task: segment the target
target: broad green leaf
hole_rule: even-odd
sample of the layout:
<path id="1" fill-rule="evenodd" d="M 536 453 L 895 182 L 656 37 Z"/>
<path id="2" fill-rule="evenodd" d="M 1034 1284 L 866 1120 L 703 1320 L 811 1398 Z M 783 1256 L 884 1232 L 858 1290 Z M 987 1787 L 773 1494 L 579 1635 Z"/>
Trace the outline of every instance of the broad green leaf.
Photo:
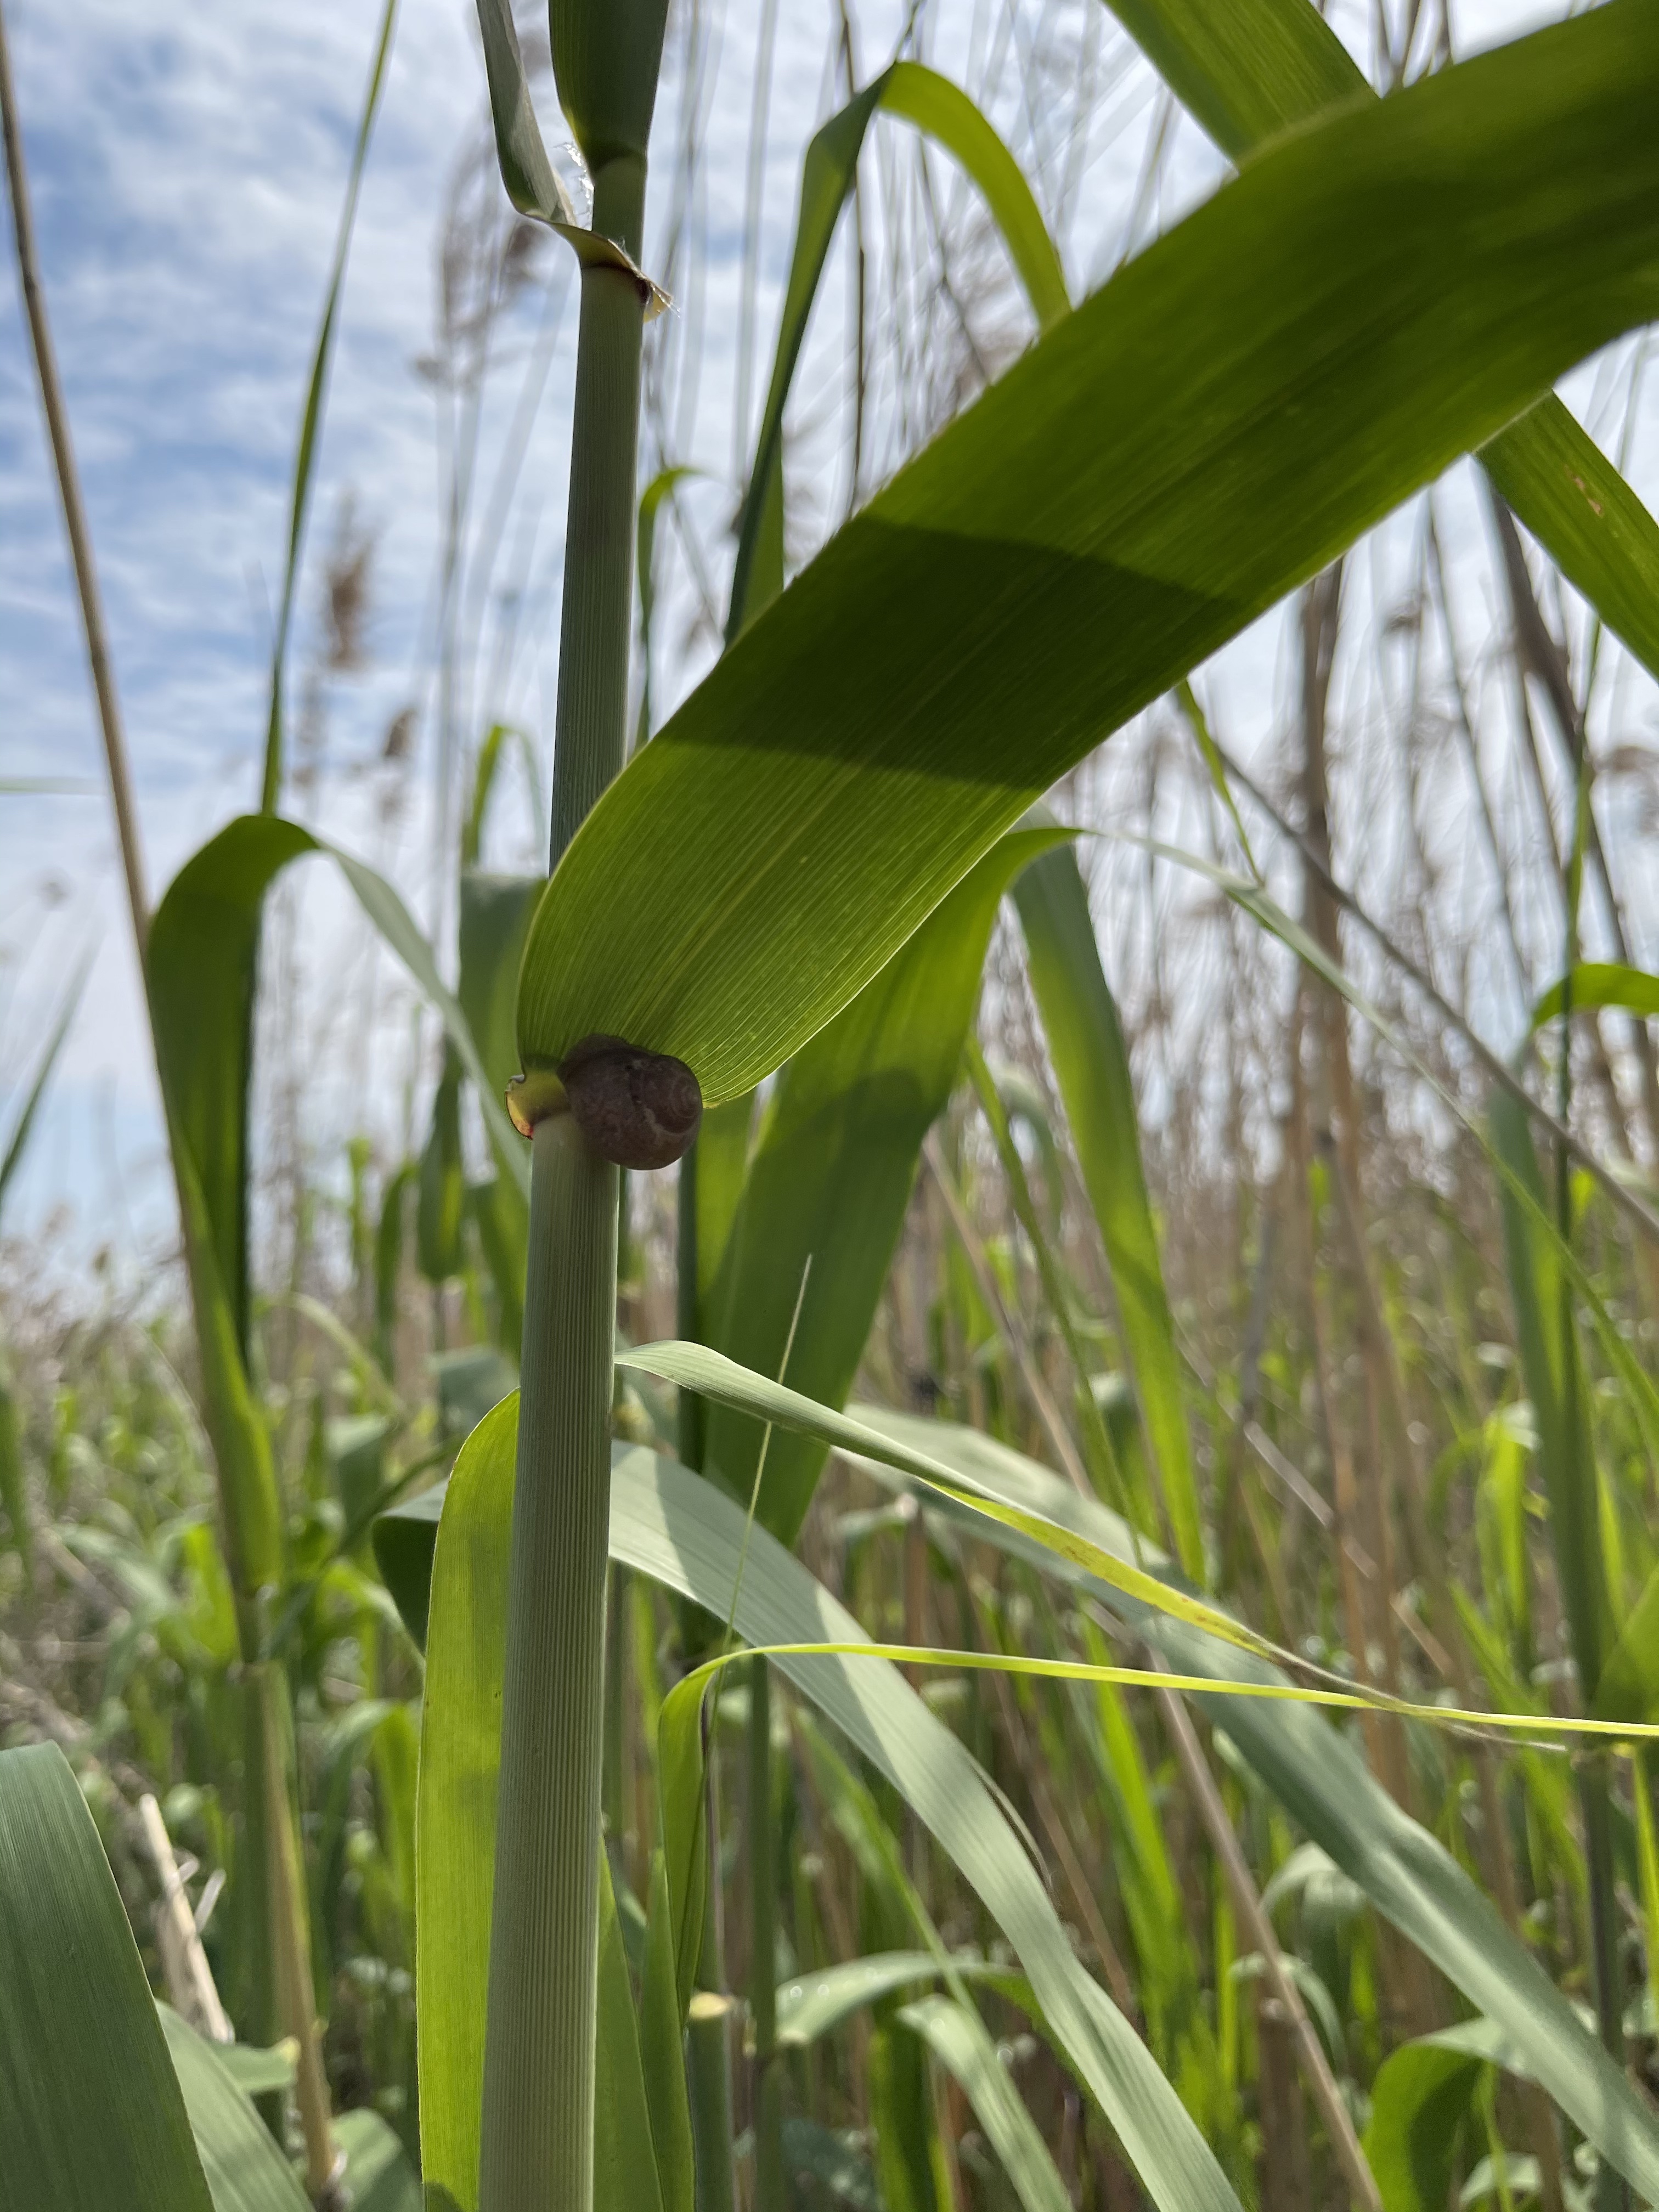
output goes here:
<path id="1" fill-rule="evenodd" d="M 1550 1504 L 1550 1531 L 1573 1654 L 1586 1706 L 1594 1711 L 1603 1661 L 1613 1640 L 1614 1625 L 1602 1548 L 1594 1443 L 1589 1417 L 1589 1382 L 1579 1346 L 1569 1285 L 1563 1277 L 1559 1255 L 1505 1181 L 1501 1192 L 1508 1271 L 1523 1374 L 1539 1434 L 1539 1461 Z M 1546 1206 L 1544 1188 L 1524 1112 L 1506 1092 L 1492 1098 L 1490 1112 L 1491 1139 L 1498 1155 L 1540 1211 Z"/>
<path id="2" fill-rule="evenodd" d="M 124 1908 L 91 1816 L 60 1749 L 46 1744 L 0 1753 L 0 2141 L 6 2212 L 214 2212 L 186 2110 Z"/>
<path id="3" fill-rule="evenodd" d="M 417 1947 L 423 2135 L 428 2173 L 469 2211 L 474 2202 L 486 1984 L 505 1588 L 517 1406 L 508 1400 L 470 1438 L 447 1486 L 433 1566 L 417 1846 L 422 1918 Z M 1137 2036 L 1078 1962 L 1043 1883 L 979 1767 L 894 1668 L 884 1661 L 801 1655 L 778 1662 L 784 1673 L 890 1782 L 953 1858 L 1012 1943 L 1066 2061 L 1102 2107 L 1161 2212 L 1237 2212 L 1237 2202 L 1197 2130 Z M 725 1620 L 734 1609 L 738 1633 L 751 1644 L 863 1639 L 856 1624 L 800 1565 L 720 1491 L 646 1448 L 613 1449 L 611 1554 Z M 411 1540 L 432 1523 L 408 1521 Z"/>
<path id="4" fill-rule="evenodd" d="M 850 2018 L 920 1983 L 930 1983 L 940 1978 L 941 1962 L 927 1950 L 871 1954 L 807 1973 L 780 1984 L 776 1993 L 777 2039 L 780 2048 L 804 2048 L 835 2030 Z M 1036 2000 L 1022 1978 L 969 1954 L 957 1954 L 950 1960 L 951 1971 L 965 1983 L 986 1982 L 1030 2013 Z"/>
<path id="5" fill-rule="evenodd" d="M 1362 2144 L 1382 2193 L 1385 2212 L 1444 2212 L 1455 2172 L 1459 2139 L 1470 2116 L 1483 2068 L 1481 2059 L 1428 2042 L 1412 2042 L 1401 2046 L 1385 2059 L 1373 2085 L 1371 2117 Z"/>
<path id="6" fill-rule="evenodd" d="M 1086 892 L 1073 849 L 1052 851 L 1025 871 L 1013 889 L 1027 949 L 1029 973 L 1085 1186 L 1102 1235 L 1177 1555 L 1187 1577 L 1201 1586 L 1206 1581 L 1202 1530 L 1173 1327 L 1139 1149 L 1139 1127 L 1127 1051 L 1115 1003 L 1103 974 Z"/>
<path id="7" fill-rule="evenodd" d="M 392 44 L 397 0 L 385 2 L 349 169 L 320 325 L 313 349 L 290 487 L 289 526 L 283 577 L 273 637 L 261 811 L 273 816 L 278 802 L 283 774 L 284 670 L 311 484 L 346 268 L 364 168 Z"/>
<path id="8" fill-rule="evenodd" d="M 216 2212 L 307 2212 L 308 2199 L 247 2094 L 222 2062 L 216 2050 L 169 2008 L 159 2008 L 161 2025 Z"/>
<path id="9" fill-rule="evenodd" d="M 297 857 L 331 851 L 371 921 L 440 1013 L 462 1063 L 483 1091 L 478 1059 L 459 1007 L 440 980 L 430 951 L 397 894 L 373 869 L 324 845 L 307 830 L 270 815 L 234 820 L 189 860 L 165 894 L 151 926 L 146 959 L 147 991 L 182 1213 L 204 1379 L 206 1420 L 216 1457 L 234 1579 L 244 1598 L 281 1577 L 281 1516 L 265 1426 L 247 1385 L 250 1303 L 247 1260 L 248 1119 L 257 963 L 263 897 L 275 877 Z M 482 1103 L 504 1159 L 527 1180 L 527 1169 L 499 1100 L 484 1094 Z"/>
<path id="10" fill-rule="evenodd" d="M 466 1071 L 479 1087 L 487 1119 L 509 1159 L 525 1152 L 485 1076 L 461 1008 L 440 980 L 431 953 L 395 890 L 366 865 L 324 844 L 306 830 L 276 817 L 248 815 L 230 823 L 186 862 L 164 896 L 152 924 L 147 961 L 148 986 L 164 1090 L 176 1130 L 187 1147 L 211 1224 L 214 1250 L 240 1345 L 246 1345 L 248 1324 L 246 1236 L 246 1098 L 251 1078 L 252 1001 L 263 898 L 276 876 L 299 857 L 320 853 L 334 857 L 372 922 L 440 1015 Z"/>
<path id="11" fill-rule="evenodd" d="M 1026 2212 L 1070 2212 L 1072 2200 L 1036 2127 L 1005 2069 L 995 2046 L 976 2012 L 953 1998 L 936 1994 L 902 2008 L 896 2018 L 922 2039 L 961 2087 Z"/>
<path id="12" fill-rule="evenodd" d="M 949 150 L 974 179 L 1001 233 L 1041 329 L 1049 328 L 1070 311 L 1062 266 L 1031 191 L 1012 156 L 977 107 L 960 88 L 918 62 L 894 63 L 817 131 L 804 158 L 797 226 L 772 374 L 740 526 L 727 628 L 728 642 L 760 614 L 782 588 L 783 419 L 791 386 L 836 223 L 849 194 L 870 122 L 879 110 L 909 119 Z"/>
<path id="13" fill-rule="evenodd" d="M 607 1853 L 599 1852 L 599 1912 L 593 2203 L 596 2212 L 664 2212 L 655 2156 L 653 2124 L 641 2066 L 639 2032 Z"/>
<path id="14" fill-rule="evenodd" d="M 948 1101 L 977 1002 L 988 940 L 1003 891 L 1018 870 L 1066 833 L 1054 829 L 1017 831 L 1000 840 L 877 977 L 784 1067 L 763 1121 L 721 1271 L 706 1312 L 704 1338 L 744 1367 L 776 1376 L 793 1325 L 787 1379 L 804 1395 L 838 1406 L 846 1396 L 861 1359 L 908 1206 L 922 1139 Z M 768 1448 L 757 1518 L 784 1543 L 794 1541 L 826 1455 L 823 1443 L 797 1431 L 775 1431 Z M 708 1413 L 703 1467 L 748 1504 L 761 1437 L 751 1419 L 714 1405 Z"/>
<path id="15" fill-rule="evenodd" d="M 1605 1007 L 1619 1008 L 1644 1018 L 1659 1018 L 1659 977 L 1643 970 L 1619 963 L 1586 963 L 1573 967 L 1570 977 L 1555 982 L 1541 995 L 1534 1009 L 1531 1025 L 1534 1031 L 1564 1014 L 1570 997 L 1573 1011 Z"/>
<path id="16" fill-rule="evenodd" d="M 1638 0 L 1614 3 L 1281 141 L 1054 330 L 866 508 L 738 642 L 586 817 L 536 912 L 520 980 L 517 1034 L 527 1065 L 545 1069 L 596 1030 L 687 1060 L 710 1104 L 751 1088 L 845 1005 L 1024 808 L 1093 745 L 1457 456 L 1499 429 L 1570 365 L 1659 308 L 1659 151 L 1650 122 L 1659 78 L 1659 20 Z"/>
<path id="17" fill-rule="evenodd" d="M 1228 155 L 1242 160 L 1283 131 L 1373 96 L 1368 82 L 1312 0 L 1107 0 L 1188 110 Z M 1494 485 L 1558 565 L 1650 670 L 1659 675 L 1659 523 L 1560 401 L 1548 395 L 1483 447 L 1479 456 Z"/>
<path id="18" fill-rule="evenodd" d="M 1372 1776 L 1351 1741 L 1305 1705 L 1203 1695 L 1198 1701 L 1299 1827 L 1486 2016 L 1487 2032 L 1505 2039 L 1503 2063 L 1529 2072 L 1612 2164 L 1650 2199 L 1659 2200 L 1659 2121 L 1536 1961 L 1438 1840 L 1404 1814 Z M 1076 1528 L 1127 1560 L 1134 1555 L 1129 1530 L 1109 1511 L 1033 1462 L 968 1429 L 860 1406 L 860 1422 L 951 1466 L 979 1488 L 997 1487 L 1010 1503 Z M 1212 1680 L 1282 1681 L 1276 1670 L 1101 1583 L 1093 1593 L 1130 1626 L 1152 1641 L 1173 1670 Z M 992 1530 L 989 1539 L 1087 1589 L 1088 1579 L 1006 1527 Z M 1173 1571 L 1141 1548 L 1142 1565 L 1172 1577 Z"/>

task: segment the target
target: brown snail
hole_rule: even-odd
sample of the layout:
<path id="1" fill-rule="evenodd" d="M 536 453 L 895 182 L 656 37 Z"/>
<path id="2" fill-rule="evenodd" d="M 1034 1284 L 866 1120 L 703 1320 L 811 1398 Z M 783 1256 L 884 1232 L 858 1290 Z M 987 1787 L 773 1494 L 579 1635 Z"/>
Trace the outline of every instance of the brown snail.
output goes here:
<path id="1" fill-rule="evenodd" d="M 627 1169 L 647 1170 L 666 1166 L 681 1158 L 696 1134 L 703 1109 L 700 1086 L 691 1069 L 678 1058 L 646 1050 L 614 1036 L 593 1035 L 580 1042 L 560 1064 L 553 1081 L 544 1070 L 510 1086 L 507 1103 L 514 1121 L 525 1133 L 547 1113 L 568 1110 L 587 1143 L 605 1159 Z"/>

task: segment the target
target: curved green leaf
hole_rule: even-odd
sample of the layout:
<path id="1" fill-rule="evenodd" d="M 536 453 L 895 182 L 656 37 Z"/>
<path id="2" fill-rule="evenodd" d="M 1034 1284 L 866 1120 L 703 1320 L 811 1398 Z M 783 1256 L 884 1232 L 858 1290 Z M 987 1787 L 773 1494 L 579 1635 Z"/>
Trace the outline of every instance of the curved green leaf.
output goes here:
<path id="1" fill-rule="evenodd" d="M 0 1752 L 0 2132 L 7 2212 L 214 2212 L 179 2085 L 125 1913 L 94 1822 L 60 1749 L 49 1744 Z"/>
<path id="2" fill-rule="evenodd" d="M 1027 869 L 1013 889 L 1026 945 L 1029 972 L 1085 1182 L 1103 1239 L 1176 1553 L 1187 1577 L 1201 1586 L 1206 1581 L 1201 1525 L 1176 1346 L 1139 1148 L 1139 1127 L 1127 1049 L 1115 1004 L 1103 974 L 1086 892 L 1074 852 L 1068 848 L 1052 852 Z"/>
<path id="3" fill-rule="evenodd" d="M 258 955 L 263 899 L 271 882 L 293 860 L 318 852 L 333 856 L 374 926 L 443 1018 L 450 1042 L 480 1088 L 485 1115 L 507 1164 L 527 1181 L 527 1168 L 501 1102 L 489 1094 L 465 1017 L 439 976 L 429 950 L 395 890 L 373 870 L 279 817 L 259 815 L 235 819 L 187 861 L 165 894 L 150 927 L 145 981 L 179 1196 L 204 1385 L 205 1416 L 217 1463 L 233 1575 L 244 1598 L 280 1578 L 281 1515 L 267 1435 L 247 1382 L 250 1296 L 247 1254 L 248 1116 Z"/>
<path id="4" fill-rule="evenodd" d="M 1378 2185 L 1387 2212 L 1444 2212 L 1455 2173 L 1459 2140 L 1471 2112 L 1483 2069 L 1483 2060 L 1430 2042 L 1411 2042 L 1387 2057 L 1373 2084 L 1371 2117 L 1362 2144 Z"/>
<path id="5" fill-rule="evenodd" d="M 1570 1000 L 1574 1012 L 1599 1007 L 1618 1008 L 1648 1018 L 1659 1018 L 1659 976 L 1625 964 L 1612 963 L 1583 963 L 1574 966 L 1569 977 L 1556 981 L 1540 996 L 1533 1010 L 1531 1026 L 1534 1032 L 1565 1012 Z"/>
<path id="6" fill-rule="evenodd" d="M 901 2008 L 896 2018 L 925 2042 L 960 2085 L 1026 2212 L 1071 2212 L 1072 2199 L 1032 2118 L 1018 2094 L 979 2015 L 967 2005 L 936 1993 Z"/>
<path id="7" fill-rule="evenodd" d="M 689 1060 L 710 1104 L 753 1086 L 845 1005 L 1024 808 L 1096 743 L 1471 445 L 1489 437 L 1571 363 L 1659 308 L 1659 19 L 1638 0 L 1613 3 L 1282 141 L 1056 328 L 867 507 L 732 648 L 586 817 L 536 912 L 520 980 L 517 1035 L 527 1064 L 554 1066 L 583 1035 L 603 1031 Z"/>
<path id="8" fill-rule="evenodd" d="M 1225 153 L 1241 160 L 1281 131 L 1373 95 L 1367 82 L 1320 9 L 1309 0 L 1107 0 L 1182 103 Z M 1496 488 L 1557 564 L 1650 672 L 1659 676 L 1659 523 L 1561 402 L 1551 394 L 1481 447 L 1479 457 Z"/>
<path id="9" fill-rule="evenodd" d="M 836 225 L 853 185 L 869 123 L 878 109 L 905 117 L 946 148 L 973 178 L 997 223 L 1042 330 L 1066 315 L 1070 303 L 1061 264 L 1030 187 L 1005 144 L 965 92 L 923 64 L 898 61 L 862 89 L 813 136 L 804 159 L 797 226 L 773 370 L 739 529 L 727 628 L 728 643 L 760 614 L 782 588 L 783 416 Z"/>
<path id="10" fill-rule="evenodd" d="M 705 1338 L 740 1364 L 763 1374 L 779 1373 L 793 1324 L 788 1379 L 805 1395 L 838 1405 L 853 1384 L 904 1219 L 922 1140 L 948 1100 L 978 1000 L 989 934 L 1010 878 L 1068 832 L 1041 829 L 1018 830 L 1000 840 L 863 992 L 787 1064 L 766 1113 L 722 1267 L 707 1309 Z M 757 1511 L 759 1522 L 787 1544 L 799 1532 L 827 1453 L 823 1443 L 793 1431 L 772 1435 Z M 746 1504 L 751 1492 L 760 1434 L 751 1419 L 716 1405 L 709 1410 L 703 1465 Z"/>
<path id="11" fill-rule="evenodd" d="M 308 2199 L 246 2092 L 223 2063 L 216 2050 L 169 2008 L 161 2007 L 160 2018 L 216 2212 L 307 2212 Z"/>
<path id="12" fill-rule="evenodd" d="M 1641 2194 L 1659 2201 L 1659 2121 L 1569 2002 L 1438 1840 L 1400 1810 L 1345 1736 L 1306 1705 L 1218 1695 L 1197 1700 L 1296 1822 L 1469 2000 L 1507 2043 L 1504 2063 L 1525 2069 Z M 1075 1528 L 1126 1560 L 1134 1556 L 1130 1532 L 1113 1514 L 1023 1455 L 966 1429 L 860 1406 L 859 1419 L 896 1443 L 950 1464 L 979 1488 L 996 1488 L 1009 1502 Z M 1156 1646 L 1173 1670 L 1212 1680 L 1282 1681 L 1276 1669 L 1099 1583 L 1094 1594 Z M 1006 1528 L 989 1539 L 1085 1589 L 1090 1579 Z M 1142 1564 L 1173 1578 L 1173 1571 L 1141 1548 Z"/>
<path id="13" fill-rule="evenodd" d="M 780 2048 L 805 2048 L 856 2014 L 919 1983 L 936 1981 L 944 1971 L 939 1960 L 928 1951 L 876 1953 L 797 1977 L 779 1985 L 776 1994 L 777 2041 Z M 1036 2001 L 1022 1978 L 969 1953 L 951 1956 L 950 1968 L 963 1982 L 987 1982 L 1030 2013 L 1035 2011 Z"/>
<path id="14" fill-rule="evenodd" d="M 417 1839 L 421 1920 L 417 1942 L 422 2124 L 427 2174 L 465 2208 L 475 2204 L 483 2001 L 487 1981 L 505 1590 L 517 1407 L 507 1400 L 469 1438 L 448 1486 L 434 1557 Z M 1162 2212 L 1237 2212 L 1237 2201 L 1195 2128 L 1139 2038 L 1078 1962 L 1043 1883 L 976 1763 L 891 1666 L 879 1660 L 812 1655 L 781 1659 L 780 1667 L 900 1792 L 975 1888 L 1012 1943 L 1066 2061 L 1100 2105 Z M 734 1610 L 737 1632 L 751 1644 L 861 1639 L 856 1624 L 799 1564 L 718 1489 L 645 1448 L 614 1449 L 610 1547 L 615 1558 L 725 1618 Z"/>

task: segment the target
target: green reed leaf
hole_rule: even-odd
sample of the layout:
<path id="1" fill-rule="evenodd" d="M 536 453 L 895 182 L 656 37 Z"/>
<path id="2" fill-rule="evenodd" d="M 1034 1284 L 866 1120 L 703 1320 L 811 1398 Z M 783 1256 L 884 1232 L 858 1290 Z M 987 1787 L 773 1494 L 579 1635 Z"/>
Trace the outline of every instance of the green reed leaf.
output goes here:
<path id="1" fill-rule="evenodd" d="M 752 1087 L 847 1003 L 1030 801 L 1099 740 L 1471 445 L 1493 434 L 1571 363 L 1659 308 L 1658 20 L 1637 0 L 1613 3 L 1282 141 L 1056 328 L 882 492 L 736 644 L 593 810 L 564 856 L 532 922 L 520 987 L 518 1037 L 527 1064 L 555 1066 L 581 1036 L 604 1031 L 689 1060 L 710 1104 Z"/>

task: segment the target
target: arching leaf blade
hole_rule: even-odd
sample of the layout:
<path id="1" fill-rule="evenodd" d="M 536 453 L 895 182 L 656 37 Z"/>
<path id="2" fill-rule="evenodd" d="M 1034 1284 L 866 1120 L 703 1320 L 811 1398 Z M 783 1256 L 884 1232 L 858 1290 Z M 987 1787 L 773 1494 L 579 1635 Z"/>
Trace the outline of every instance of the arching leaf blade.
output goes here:
<path id="1" fill-rule="evenodd" d="M 1641 2195 L 1659 2196 L 1659 2120 L 1533 1956 L 1443 1844 L 1395 1804 L 1346 1736 L 1304 1704 L 1218 1695 L 1197 1699 L 1297 1826 L 1363 1890 L 1378 1911 L 1423 1951 L 1507 2040 L 1506 2063 L 1525 2068 Z M 964 1478 L 1057 1522 L 1068 1522 L 1125 1560 L 1134 1557 L 1133 1539 L 1117 1516 L 1018 1452 L 957 1425 L 858 1406 L 857 1417 L 896 1443 L 956 1467 Z M 1284 1681 L 1276 1668 L 1102 1583 L 1094 1594 L 1129 1626 L 1147 1637 L 1173 1671 L 1215 1680 Z M 989 1539 L 1085 1589 L 1088 1581 L 1006 1528 Z M 1141 1547 L 1141 1564 L 1172 1583 L 1179 1577 Z"/>
<path id="2" fill-rule="evenodd" d="M 0 2124 L 6 2203 L 18 2212 L 103 2212 L 116 2203 L 134 2212 L 214 2212 L 185 2105 L 121 1899 L 91 1816 L 63 1753 L 54 1744 L 0 1752 Z"/>
<path id="3" fill-rule="evenodd" d="M 1191 114 L 1229 156 L 1242 161 L 1284 131 L 1375 94 L 1362 72 L 1313 0 L 1107 0 L 1109 6 Z M 1479 457 L 1492 483 L 1552 558 L 1651 673 L 1659 674 L 1659 523 L 1561 401 L 1549 394 L 1480 448 Z"/>
<path id="4" fill-rule="evenodd" d="M 1049 334 L 858 517 L 722 660 L 587 817 L 536 913 L 520 987 L 519 1041 L 528 1060 L 549 1065 L 595 1030 L 689 1060 L 710 1103 L 752 1086 L 844 1005 L 1024 807 L 1095 743 L 1455 457 L 1498 430 L 1570 364 L 1659 307 L 1659 158 L 1650 126 L 1659 27 L 1640 4 L 1615 3 L 1285 139 Z"/>

